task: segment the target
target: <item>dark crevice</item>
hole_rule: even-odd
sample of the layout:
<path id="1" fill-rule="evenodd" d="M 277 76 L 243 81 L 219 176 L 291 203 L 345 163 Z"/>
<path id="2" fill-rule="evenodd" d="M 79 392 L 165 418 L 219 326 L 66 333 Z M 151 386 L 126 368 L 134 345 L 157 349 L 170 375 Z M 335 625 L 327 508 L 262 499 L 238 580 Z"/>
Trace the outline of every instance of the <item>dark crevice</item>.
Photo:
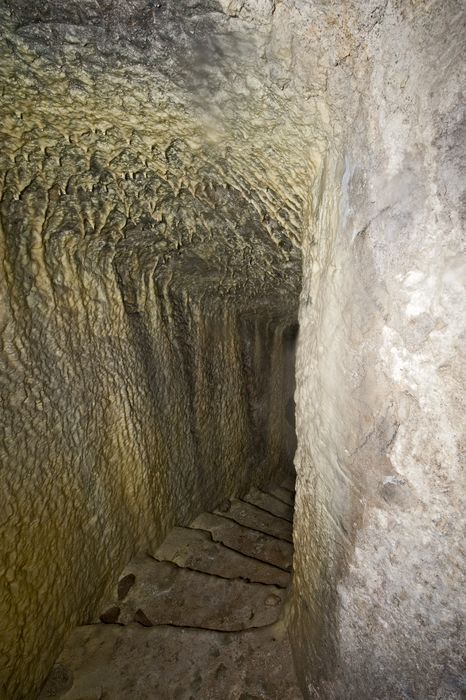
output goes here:
<path id="1" fill-rule="evenodd" d="M 241 627 L 237 629 L 222 629 L 214 627 L 207 627 L 196 625 L 169 623 L 164 622 L 159 625 L 158 623 L 153 623 L 142 609 L 138 609 L 134 616 L 134 622 L 144 627 L 170 627 L 174 628 L 198 630 L 211 631 L 224 634 L 238 633 L 263 629 L 270 625 L 249 625 L 246 627 Z"/>
<path id="2" fill-rule="evenodd" d="M 198 631 L 224 635 L 239 635 L 258 630 L 272 630 L 276 627 L 277 623 L 273 623 L 269 625 L 250 626 L 246 628 L 235 630 L 224 630 L 216 628 L 198 626 L 178 625 L 174 623 L 152 624 L 145 624 L 135 621 L 136 624 L 142 627 L 151 628 L 171 628 L 191 630 L 198 630 Z"/>
<path id="3" fill-rule="evenodd" d="M 281 488 L 289 492 L 293 497 L 295 496 L 296 492 L 294 489 L 291 489 L 286 486 L 282 484 L 281 483 L 280 488 Z"/>

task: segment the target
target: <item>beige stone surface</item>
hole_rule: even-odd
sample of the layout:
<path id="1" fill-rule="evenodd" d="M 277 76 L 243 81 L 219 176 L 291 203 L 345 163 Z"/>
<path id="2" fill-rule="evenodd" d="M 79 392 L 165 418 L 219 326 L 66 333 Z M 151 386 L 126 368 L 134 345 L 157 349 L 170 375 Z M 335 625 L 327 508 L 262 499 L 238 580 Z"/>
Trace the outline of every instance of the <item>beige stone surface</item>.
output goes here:
<path id="1" fill-rule="evenodd" d="M 315 211 L 308 224 L 315 240 L 305 239 L 297 364 L 297 489 L 295 519 L 294 631 L 296 660 L 307 696 L 350 700 L 403 698 L 459 700 L 466 693 L 464 612 L 466 608 L 464 542 L 465 523 L 464 438 L 465 355 L 464 158 L 465 15 L 463 2 L 389 3 L 346 3 L 337 24 L 343 31 L 345 19 L 355 23 L 335 46 L 340 55 L 329 74 L 327 90 L 341 116 L 322 164 L 322 184 L 312 192 Z"/>
<path id="2" fill-rule="evenodd" d="M 293 527 L 291 522 L 282 518 L 278 518 L 274 515 L 248 502 L 237 499 L 233 499 L 227 507 L 215 512 L 225 518 L 233 521 L 248 528 L 254 529 L 259 532 L 290 543 L 293 541 L 292 537 Z"/>
<path id="3" fill-rule="evenodd" d="M 275 585 L 286 588 L 290 582 L 290 574 L 276 566 L 274 566 L 245 555 L 218 542 L 214 541 L 212 534 L 208 531 L 188 528 L 174 528 L 167 536 L 162 544 L 155 553 L 154 557 L 160 561 L 170 561 L 180 566 L 227 578 L 240 577 L 248 581 Z"/>
<path id="4" fill-rule="evenodd" d="M 4 624 L 0 652 L 0 687 L 8 698 L 33 698 L 70 628 L 94 617 L 116 574 L 138 548 L 155 550 L 173 524 L 184 525 L 199 513 L 268 480 L 293 454 L 294 337 L 299 297 L 296 410 L 298 482 L 294 526 L 296 552 L 291 634 L 301 685 L 308 697 L 457 700 L 465 693 L 464 428 L 465 365 L 464 162 L 465 12 L 462 0 L 315 0 L 188 0 L 89 2 L 6 0 L 1 5 L 1 61 L 0 308 L 2 429 L 0 614 Z M 228 536 L 240 543 L 240 526 L 219 511 L 232 524 Z"/>
<path id="5" fill-rule="evenodd" d="M 222 544 L 214 543 L 204 530 L 176 527 L 168 535 L 156 553 L 161 562 L 141 553 L 128 563 L 113 590 L 113 598 L 103 607 L 99 623 L 74 628 L 43 687 L 40 698 L 57 697 L 79 700 L 95 698 L 220 698 L 269 700 L 296 699 L 302 697 L 296 680 L 286 628 L 286 588 L 291 579 L 291 575 L 254 558 L 241 555 Z M 267 585 L 255 583 L 272 570 L 287 578 L 279 588 L 268 580 Z M 254 545 L 257 532 L 243 527 L 243 537 Z"/>
<path id="6" fill-rule="evenodd" d="M 191 527 L 198 528 L 210 532 L 214 541 L 222 543 L 232 549 L 259 560 L 281 568 L 286 571 L 291 570 L 293 554 L 293 546 L 291 542 L 271 536 L 257 530 L 252 531 L 230 519 L 210 513 L 203 513 L 191 523 Z"/>
<path id="7" fill-rule="evenodd" d="M 155 700 L 188 700 L 192 698 L 244 700 L 255 698 L 270 700 L 301 700 L 302 696 L 293 674 L 291 654 L 286 634 L 280 626 L 244 633 L 221 633 L 166 627 L 146 628 L 139 626 L 99 625 L 95 631 L 90 625 L 75 631 L 72 645 L 67 645 L 48 685 L 39 699 L 58 697 L 68 700 L 97 700 L 103 698 L 118 700 Z M 165 675 L 160 675 L 161 666 Z"/>

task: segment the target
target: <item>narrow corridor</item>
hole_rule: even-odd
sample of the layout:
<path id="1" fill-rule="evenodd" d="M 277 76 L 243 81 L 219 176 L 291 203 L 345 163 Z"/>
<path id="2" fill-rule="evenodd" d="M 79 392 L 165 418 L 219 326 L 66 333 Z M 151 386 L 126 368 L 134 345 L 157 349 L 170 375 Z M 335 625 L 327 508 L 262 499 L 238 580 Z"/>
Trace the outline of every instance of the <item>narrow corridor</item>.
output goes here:
<path id="1" fill-rule="evenodd" d="M 154 555 L 141 555 L 133 559 L 124 570 L 114 591 L 114 597 L 103 609 L 98 622 L 74 629 L 42 692 L 41 698 L 60 697 L 67 700 L 171 699 L 251 700 L 256 697 L 271 700 L 296 700 L 302 697 L 296 681 L 284 619 L 288 588 L 291 581 L 294 480 L 290 478 L 278 486 L 270 486 L 265 490 L 253 487 L 244 498 L 225 501 L 214 512 L 201 514 L 187 527 L 174 527 Z"/>
<path id="2" fill-rule="evenodd" d="M 465 257 L 466 189 L 466 2 L 453 0 L 0 0 L 0 689 L 1 700 L 466 700 L 465 559 L 466 330 Z M 295 468 L 297 488 L 282 481 Z"/>

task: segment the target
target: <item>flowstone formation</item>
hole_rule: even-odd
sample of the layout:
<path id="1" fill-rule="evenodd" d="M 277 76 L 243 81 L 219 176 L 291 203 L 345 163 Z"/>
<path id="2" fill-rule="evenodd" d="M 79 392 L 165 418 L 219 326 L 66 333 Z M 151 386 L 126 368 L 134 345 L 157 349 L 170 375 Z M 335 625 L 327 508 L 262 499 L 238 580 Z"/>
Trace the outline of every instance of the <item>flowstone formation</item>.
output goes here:
<path id="1" fill-rule="evenodd" d="M 269 478 L 291 460 L 295 447 L 292 402 L 295 342 L 299 318 L 296 375 L 297 493 L 294 526 L 294 582 L 290 622 L 297 673 L 306 698 L 456 698 L 464 694 L 464 515 L 463 430 L 465 375 L 464 346 L 464 8 L 459 1 L 162 0 L 42 2 L 3 0 L 1 7 L 1 304 L 3 452 L 1 615 L 3 619 L 1 688 L 8 698 L 35 697 L 71 627 L 91 620 L 119 571 L 137 550 L 157 547 L 170 528 Z"/>

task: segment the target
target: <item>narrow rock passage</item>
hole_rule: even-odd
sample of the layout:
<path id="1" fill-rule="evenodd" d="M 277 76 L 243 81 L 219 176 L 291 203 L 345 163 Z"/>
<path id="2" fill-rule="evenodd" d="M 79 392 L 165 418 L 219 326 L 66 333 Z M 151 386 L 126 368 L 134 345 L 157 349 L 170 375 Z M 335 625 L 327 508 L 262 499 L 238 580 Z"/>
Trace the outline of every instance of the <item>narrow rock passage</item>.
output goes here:
<path id="1" fill-rule="evenodd" d="M 284 607 L 291 578 L 293 549 L 292 536 L 294 482 L 291 478 L 265 490 L 254 488 L 242 499 L 227 501 L 212 513 L 202 513 L 187 527 L 174 527 L 153 556 L 141 555 L 133 559 L 122 573 L 112 600 L 103 610 L 98 623 L 75 628 L 52 670 L 40 698 L 60 697 L 69 700 L 125 699 L 228 700 L 298 700 L 302 697 L 295 678 L 284 618 Z"/>

